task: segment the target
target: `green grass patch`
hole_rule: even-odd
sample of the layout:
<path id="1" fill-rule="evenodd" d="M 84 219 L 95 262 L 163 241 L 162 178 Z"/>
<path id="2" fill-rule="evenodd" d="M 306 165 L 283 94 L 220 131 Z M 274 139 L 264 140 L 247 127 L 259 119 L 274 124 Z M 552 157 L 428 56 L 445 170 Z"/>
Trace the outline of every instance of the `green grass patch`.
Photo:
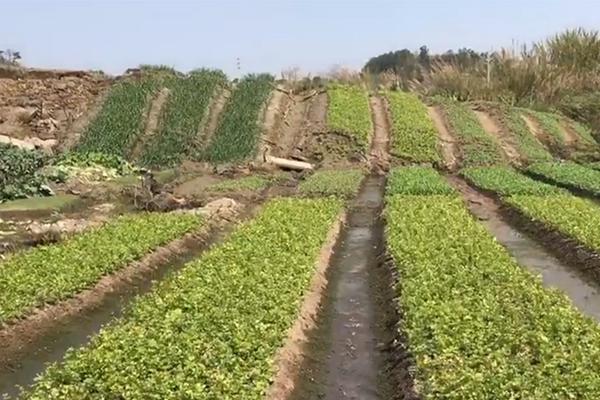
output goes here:
<path id="1" fill-rule="evenodd" d="M 347 197 L 355 195 L 359 188 L 364 175 L 362 170 L 358 169 L 350 169 L 346 170 L 326 170 L 318 171 L 310 176 L 299 184 L 299 192 L 304 195 L 319 196 L 337 195 Z"/>
<path id="2" fill-rule="evenodd" d="M 142 150 L 141 164 L 151 167 L 166 167 L 173 166 L 181 162 L 184 157 L 194 155 L 200 150 L 201 146 L 198 135 L 201 124 L 206 118 L 210 102 L 219 87 L 226 84 L 227 78 L 221 71 L 205 70 L 198 70 L 186 76 L 173 80 L 170 86 L 170 94 L 164 107 L 157 132 Z"/>
<path id="3" fill-rule="evenodd" d="M 0 324 L 14 318 L 23 316 L 34 308 L 44 304 L 65 299 L 97 282 L 102 276 L 116 271 L 159 246 L 180 236 L 198 227 L 202 220 L 196 215 L 148 213 L 144 214 L 123 216 L 108 224 L 72 237 L 58 244 L 35 248 L 14 254 L 0 264 Z"/>
<path id="4" fill-rule="evenodd" d="M 334 84 L 327 87 L 327 92 L 329 101 L 327 113 L 327 123 L 329 131 L 350 134 L 359 144 L 365 152 L 368 146 L 370 136 L 373 128 L 370 109 L 368 101 L 368 95 L 365 89 L 358 85 L 340 84 Z"/>
<path id="5" fill-rule="evenodd" d="M 598 146 L 598 144 L 594 138 L 591 129 L 585 125 L 573 120 L 569 120 L 568 122 L 573 130 L 579 137 L 583 141 L 585 145 Z"/>
<path id="6" fill-rule="evenodd" d="M 559 148 L 564 147 L 565 143 L 565 134 L 561 125 L 560 117 L 556 115 L 551 113 L 531 110 L 525 110 L 525 113 L 533 117 L 538 123 L 543 132 L 550 136 L 551 144 L 552 145 Z"/>
<path id="7" fill-rule="evenodd" d="M 416 364 L 415 379 L 420 396 L 425 399 L 475 400 L 494 399 L 593 399 L 600 391 L 600 374 L 596 372 L 600 357 L 600 328 L 596 321 L 582 315 L 562 293 L 544 288 L 541 281 L 516 264 L 511 255 L 470 214 L 460 198 L 448 196 L 391 196 L 387 201 L 387 236 L 389 248 L 398 268 L 400 284 L 398 302 L 402 312 L 404 329 Z M 545 197 L 542 201 L 551 201 L 552 197 Z"/>
<path id="8" fill-rule="evenodd" d="M 391 153 L 410 162 L 428 162 L 433 163 L 441 161 L 441 157 L 438 147 L 438 134 L 435 126 L 428 114 L 427 108 L 416 95 L 409 93 L 395 91 L 386 93 L 390 108 L 392 124 Z"/>
<path id="9" fill-rule="evenodd" d="M 501 112 L 501 118 L 508 131 L 515 139 L 516 146 L 519 153 L 529 162 L 551 161 L 553 158 L 549 151 L 544 146 L 534 135 L 529 129 L 526 123 L 521 116 L 521 110 L 514 108 L 502 107 Z"/>
<path id="10" fill-rule="evenodd" d="M 138 298 L 125 318 L 104 329 L 87 347 L 68 353 L 63 364 L 49 367 L 26 398 L 51 400 L 56 399 L 92 398 L 115 399 L 125 395 L 129 399 L 263 399 L 274 377 L 274 360 L 298 314 L 304 296 L 308 291 L 319 255 L 329 230 L 342 208 L 342 202 L 332 198 L 322 199 L 278 199 L 270 201 L 252 221 L 239 226 L 222 245 L 214 247 L 198 259 L 188 264 L 177 274 L 158 284 L 150 294 Z"/>
<path id="11" fill-rule="evenodd" d="M 554 162 L 552 163 L 539 163 L 531 165 L 528 169 L 528 171 L 546 178 L 555 183 L 576 189 L 586 191 L 595 195 L 600 195 L 600 171 L 571 162 Z"/>
<path id="12" fill-rule="evenodd" d="M 496 167 L 474 167 L 461 170 L 461 175 L 470 183 L 484 190 L 495 192 L 503 196 L 508 196 L 516 194 L 543 195 L 550 195 L 564 192 L 565 191 L 557 187 L 540 182 L 528 177 L 509 167 L 498 166 Z"/>
<path id="13" fill-rule="evenodd" d="M 501 164 L 505 163 L 502 150 L 494 140 L 482 127 L 474 112 L 466 104 L 451 100 L 438 98 L 437 101 L 441 103 L 443 109 L 450 128 L 460 143 L 460 147 L 462 152 L 462 162 L 463 166 L 479 166 Z"/>
<path id="14" fill-rule="evenodd" d="M 227 180 L 207 186 L 206 190 L 210 191 L 219 192 L 224 192 L 244 190 L 249 190 L 256 191 L 264 189 L 271 183 L 271 179 L 261 176 L 248 176 L 239 178 Z"/>
<path id="15" fill-rule="evenodd" d="M 256 154 L 261 133 L 261 127 L 259 121 L 259 113 L 268 100 L 272 90 L 273 76 L 265 74 L 260 75 L 248 75 L 238 83 L 224 109 L 212 141 L 206 150 L 205 158 L 214 163 L 237 162 L 252 158 Z"/>
<path id="16" fill-rule="evenodd" d="M 72 195 L 63 194 L 65 195 L 60 195 L 44 197 L 34 197 L 23 199 L 13 200 L 0 204 L 0 211 L 12 212 L 15 211 L 24 211 L 61 210 L 70 207 L 79 201 L 79 197 Z"/>
<path id="17" fill-rule="evenodd" d="M 441 175 L 434 169 L 430 167 L 423 167 L 416 166 L 412 167 L 406 167 L 396 168 L 392 170 L 388 178 L 386 193 L 390 195 L 404 194 L 405 195 L 435 195 L 439 194 L 452 195 L 456 195 L 455 191 Z"/>

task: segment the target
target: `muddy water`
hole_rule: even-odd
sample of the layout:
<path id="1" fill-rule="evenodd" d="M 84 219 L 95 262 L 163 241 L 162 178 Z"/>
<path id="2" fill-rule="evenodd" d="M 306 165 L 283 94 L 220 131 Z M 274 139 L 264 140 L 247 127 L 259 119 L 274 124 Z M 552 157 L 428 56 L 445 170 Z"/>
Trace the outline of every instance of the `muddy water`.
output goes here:
<path id="1" fill-rule="evenodd" d="M 517 261 L 521 265 L 534 274 L 540 275 L 545 286 L 558 289 L 567 295 L 578 309 L 585 314 L 600 321 L 600 285 L 596 284 L 585 277 L 577 270 L 561 262 L 533 240 L 514 229 L 503 220 L 499 213 L 498 206 L 494 200 L 469 187 L 465 183 L 458 180 L 452 180 L 453 185 L 458 188 L 467 202 L 467 206 L 474 215 L 479 218 L 487 229 L 510 253 Z"/>
<path id="2" fill-rule="evenodd" d="M 129 286 L 106 295 L 99 306 L 78 315 L 68 318 L 53 329 L 52 333 L 30 343 L 27 349 L 23 350 L 8 368 L 0 369 L 0 399 L 3 395 L 16 396 L 19 392 L 19 385 L 26 388 L 32 385 L 35 377 L 44 371 L 48 363 L 61 361 L 66 351 L 71 348 L 76 349 L 88 344 L 91 336 L 97 334 L 101 327 L 126 313 L 127 307 L 136 296 L 144 294 L 151 290 L 155 282 L 165 279 L 169 275 L 180 269 L 188 262 L 195 258 L 209 246 L 222 240 L 233 227 L 213 230 L 208 242 L 201 245 L 197 248 L 175 257 L 168 264 L 156 269 L 135 281 Z"/>
<path id="3" fill-rule="evenodd" d="M 352 399 L 371 400 L 389 398 L 383 394 L 388 390 L 382 383 L 382 373 L 385 362 L 385 355 L 379 350 L 383 341 L 380 323 L 382 317 L 374 282 L 379 254 L 382 250 L 383 227 L 379 218 L 383 203 L 382 199 L 385 177 L 371 176 L 366 179 L 357 198 L 350 207 L 347 223 L 342 231 L 329 268 L 327 294 L 318 323 L 320 327 L 311 339 L 308 364 L 303 366 L 302 377 L 291 398 L 296 399 Z"/>

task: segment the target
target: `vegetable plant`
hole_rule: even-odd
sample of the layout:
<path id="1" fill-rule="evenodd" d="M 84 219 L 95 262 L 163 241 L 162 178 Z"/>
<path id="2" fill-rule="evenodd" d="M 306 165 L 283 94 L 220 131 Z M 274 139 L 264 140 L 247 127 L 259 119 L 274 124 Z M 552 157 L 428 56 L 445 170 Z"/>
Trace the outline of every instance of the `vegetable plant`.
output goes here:
<path id="1" fill-rule="evenodd" d="M 517 194 L 546 195 L 564 192 L 562 189 L 542 182 L 537 181 L 527 176 L 522 174 L 510 167 L 497 166 L 495 167 L 476 167 L 466 168 L 461 171 L 461 175 L 470 183 L 482 189 L 495 192 L 501 195 L 506 196 Z"/>
<path id="2" fill-rule="evenodd" d="M 329 131 L 351 135 L 364 151 L 366 151 L 371 133 L 373 128 L 370 109 L 368 101 L 368 95 L 365 89 L 358 85 L 342 84 L 333 84 L 328 87 L 327 92 L 329 101 L 327 113 L 327 123 Z"/>
<path id="3" fill-rule="evenodd" d="M 457 193 L 455 191 L 437 171 L 430 167 L 412 166 L 414 167 L 406 167 L 396 168 L 392 170 L 388 178 L 386 193 L 389 195 L 403 194 L 408 195 L 426 195 L 443 194 L 452 195 Z"/>
<path id="4" fill-rule="evenodd" d="M 359 169 L 349 169 L 345 170 L 325 170 L 319 171 L 310 176 L 299 184 L 299 193 L 307 195 L 337 195 L 345 197 L 353 196 L 358 190 L 363 177 L 363 172 Z"/>
<path id="5" fill-rule="evenodd" d="M 527 170 L 536 175 L 541 176 L 551 181 L 563 186 L 585 191 L 595 195 L 600 195 L 600 171 L 578 164 L 571 162 L 555 162 L 551 163 L 539 163 L 531 165 Z"/>

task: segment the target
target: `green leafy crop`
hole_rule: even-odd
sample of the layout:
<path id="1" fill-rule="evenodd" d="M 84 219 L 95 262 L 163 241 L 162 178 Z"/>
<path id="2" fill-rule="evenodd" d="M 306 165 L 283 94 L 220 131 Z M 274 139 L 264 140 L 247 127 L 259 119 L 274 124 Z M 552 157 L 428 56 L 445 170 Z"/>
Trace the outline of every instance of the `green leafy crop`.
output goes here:
<path id="1" fill-rule="evenodd" d="M 257 152 L 261 129 L 259 122 L 259 113 L 267 101 L 272 90 L 272 83 L 274 78 L 270 75 L 264 74 L 260 75 L 248 75 L 238 83 L 224 109 L 212 141 L 208 146 L 205 157 L 212 162 L 218 163 L 242 161 L 254 156 Z"/>
<path id="2" fill-rule="evenodd" d="M 565 136 L 563 129 L 561 125 L 560 118 L 556 115 L 551 113 L 531 110 L 526 110 L 526 113 L 533 117 L 539 124 L 543 132 L 550 136 L 551 146 L 556 148 L 560 148 L 565 146 Z"/>
<path id="3" fill-rule="evenodd" d="M 577 311 L 567 297 L 557 291 L 545 289 L 539 280 L 515 263 L 510 254 L 471 216 L 460 198 L 452 196 L 391 196 L 387 202 L 387 238 L 390 250 L 398 268 L 400 289 L 398 300 L 403 316 L 402 326 L 408 337 L 409 349 L 415 359 L 416 388 L 423 399 L 471 400 L 552 399 L 593 399 L 600 393 L 600 374 L 596 367 L 600 361 L 600 328 L 596 322 Z M 553 197 L 544 197 L 542 201 L 552 201 Z"/>
<path id="4" fill-rule="evenodd" d="M 104 275 L 114 272 L 159 246 L 178 237 L 201 225 L 201 220 L 197 216 L 185 214 L 151 214 L 123 216 L 112 222 L 99 228 L 84 232 L 58 244 L 40 247 L 14 254 L 0 264 L 0 324 L 14 318 L 21 317 L 34 308 L 44 304 L 64 299 L 94 284 Z"/>
<path id="5" fill-rule="evenodd" d="M 146 166 L 159 167 L 168 167 L 178 164 L 184 157 L 195 154 L 201 146 L 198 135 L 201 124 L 205 119 L 210 101 L 214 96 L 218 87 L 226 84 L 226 77 L 221 71 L 205 70 L 198 70 L 186 76 L 174 79 L 170 87 L 170 93 L 162 113 L 162 117 L 159 122 L 158 132 L 152 137 L 142 150 L 141 163 Z"/>
<path id="6" fill-rule="evenodd" d="M 568 236 L 572 237 L 592 250 L 600 252 L 600 233 L 598 229 L 600 225 L 600 214 L 598 206 L 592 201 L 567 194 L 562 195 L 557 195 L 540 197 L 538 196 L 518 195 L 512 196 L 506 200 L 507 203 L 523 211 L 526 215 L 535 220 L 540 221 Z"/>
<path id="7" fill-rule="evenodd" d="M 39 194 L 45 194 L 44 186 L 45 180 L 37 173 L 47 161 L 46 157 L 40 152 L 22 149 L 8 144 L 0 143 L 0 202 L 7 200 L 17 199 Z"/>
<path id="8" fill-rule="evenodd" d="M 350 169 L 346 170 L 328 170 L 318 171 L 299 184 L 299 189 L 300 193 L 308 195 L 337 195 L 347 197 L 353 196 L 357 192 L 363 177 L 363 172 L 358 169 Z"/>
<path id="9" fill-rule="evenodd" d="M 501 195 L 506 196 L 517 194 L 548 195 L 564 192 L 562 189 L 537 181 L 526 176 L 509 167 L 498 166 L 496 167 L 478 167 L 466 168 L 461 171 L 461 175 L 474 185 L 482 189 L 495 192 Z"/>
<path id="10" fill-rule="evenodd" d="M 438 98 L 437 101 L 442 104 L 450 128 L 460 143 L 462 151 L 462 161 L 464 166 L 479 166 L 499 164 L 504 164 L 505 162 L 501 148 L 487 132 L 483 128 L 480 124 L 474 112 L 465 104 L 447 99 Z"/>
<path id="11" fill-rule="evenodd" d="M 392 121 L 392 129 L 391 152 L 395 155 L 403 159 L 413 162 L 428 162 L 432 163 L 440 161 L 441 158 L 438 147 L 438 134 L 436 128 L 428 114 L 427 109 L 416 95 L 409 93 L 395 91 L 385 93 L 389 103 Z"/>
<path id="12" fill-rule="evenodd" d="M 388 179 L 386 193 L 389 195 L 403 194 L 408 195 L 432 195 L 441 194 L 452 195 L 457 193 L 454 190 L 437 171 L 430 167 L 416 167 L 405 167 L 393 169 Z"/>
<path id="13" fill-rule="evenodd" d="M 329 102 L 327 114 L 327 124 L 330 131 L 335 132 L 351 134 L 360 145 L 366 152 L 372 130 L 372 121 L 367 92 L 361 86 L 346 84 L 333 84 L 328 87 L 327 91 Z"/>
<path id="14" fill-rule="evenodd" d="M 529 129 L 526 123 L 521 116 L 520 110 L 516 108 L 502 107 L 501 112 L 502 121 L 505 125 L 509 133 L 514 137 L 518 152 L 524 157 L 527 162 L 551 161 L 553 157 L 539 140 L 534 135 Z"/>
<path id="15" fill-rule="evenodd" d="M 144 115 L 150 104 L 152 97 L 160 87 L 160 80 L 156 79 L 151 76 L 144 76 L 137 80 L 125 80 L 113 85 L 97 117 L 92 121 L 83 135 L 81 141 L 76 149 L 83 153 L 103 153 L 127 158 L 132 147 L 144 128 Z"/>
<path id="16" fill-rule="evenodd" d="M 536 175 L 540 175 L 556 183 L 587 191 L 596 195 L 600 195 L 600 171 L 571 162 L 556 162 L 552 163 L 540 163 L 531 165 L 528 170 Z"/>
<path id="17" fill-rule="evenodd" d="M 262 176 L 247 176 L 239 178 L 226 180 L 221 182 L 210 185 L 207 187 L 207 191 L 224 192 L 242 190 L 260 190 L 266 188 L 270 184 L 272 180 Z"/>
<path id="18" fill-rule="evenodd" d="M 319 254 L 330 228 L 342 208 L 342 202 L 332 198 L 322 199 L 276 199 L 268 203 L 255 219 L 238 227 L 222 245 L 215 247 L 160 284 L 149 294 L 137 299 L 126 317 L 105 329 L 85 348 L 68 354 L 63 364 L 50 366 L 26 398 L 47 400 L 95 398 L 100 399 L 235 399 L 254 400 L 263 399 L 273 377 L 275 356 L 297 316 L 303 297 L 307 293 Z"/>

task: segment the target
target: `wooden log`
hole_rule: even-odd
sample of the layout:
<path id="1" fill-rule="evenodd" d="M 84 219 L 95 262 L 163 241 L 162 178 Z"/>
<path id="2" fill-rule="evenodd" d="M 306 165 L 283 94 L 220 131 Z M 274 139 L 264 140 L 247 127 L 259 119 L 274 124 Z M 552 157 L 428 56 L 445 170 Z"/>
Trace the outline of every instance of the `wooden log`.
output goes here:
<path id="1" fill-rule="evenodd" d="M 266 155 L 265 158 L 265 162 L 273 164 L 281 168 L 304 171 L 302 170 L 313 170 L 314 168 L 312 164 L 305 162 L 292 160 Z"/>

